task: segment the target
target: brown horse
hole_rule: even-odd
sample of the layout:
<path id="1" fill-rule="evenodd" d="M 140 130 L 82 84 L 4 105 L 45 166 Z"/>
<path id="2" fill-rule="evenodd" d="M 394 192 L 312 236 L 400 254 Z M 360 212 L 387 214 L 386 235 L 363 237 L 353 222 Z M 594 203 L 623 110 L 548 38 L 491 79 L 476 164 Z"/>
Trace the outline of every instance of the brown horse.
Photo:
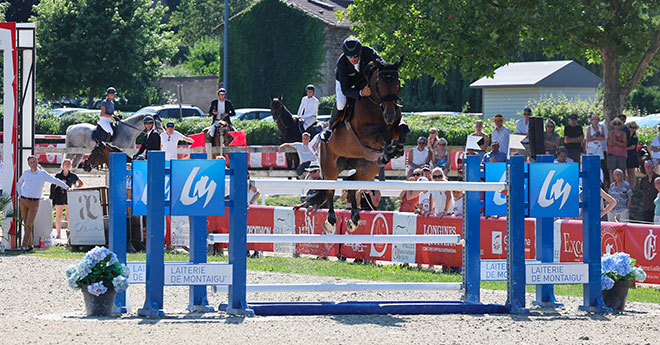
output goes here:
<path id="1" fill-rule="evenodd" d="M 124 152 L 116 146 L 106 143 L 100 143 L 95 146 L 90 155 L 85 161 L 81 164 L 84 171 L 89 172 L 94 168 L 98 168 L 105 164 L 109 164 L 109 153 L 114 152 Z M 132 162 L 131 158 L 127 156 L 127 164 Z"/>
<path id="2" fill-rule="evenodd" d="M 212 148 L 213 147 L 229 146 L 233 139 L 229 134 L 228 136 L 229 129 L 228 125 L 224 120 L 220 120 L 215 124 L 216 128 L 212 138 L 209 133 L 211 126 L 203 129 L 204 137 L 206 142 L 211 144 Z M 218 156 L 220 156 L 220 153 L 212 153 L 212 158 L 214 159 Z"/>
<path id="3" fill-rule="evenodd" d="M 403 144 L 409 129 L 401 120 L 401 112 L 398 95 L 400 88 L 400 80 L 398 74 L 398 70 L 403 60 L 403 56 L 394 64 L 388 63 L 382 64 L 377 62 L 365 70 L 365 84 L 369 86 L 372 91 L 371 97 L 362 97 L 353 103 L 353 116 L 349 119 L 344 121 L 344 126 L 337 126 L 327 143 L 322 143 L 320 150 L 321 168 L 324 180 L 336 180 L 341 171 L 347 169 L 356 169 L 356 174 L 351 178 L 355 180 L 373 181 L 382 166 L 386 165 L 390 160 L 403 154 Z M 333 202 L 334 190 L 327 190 L 326 195 L 327 204 L 329 208 L 328 218 L 324 224 L 325 231 L 333 232 L 336 221 Z M 348 199 L 353 207 L 351 211 L 351 218 L 347 223 L 348 230 L 352 232 L 356 229 L 359 219 L 359 208 L 356 204 L 355 191 L 349 191 Z"/>

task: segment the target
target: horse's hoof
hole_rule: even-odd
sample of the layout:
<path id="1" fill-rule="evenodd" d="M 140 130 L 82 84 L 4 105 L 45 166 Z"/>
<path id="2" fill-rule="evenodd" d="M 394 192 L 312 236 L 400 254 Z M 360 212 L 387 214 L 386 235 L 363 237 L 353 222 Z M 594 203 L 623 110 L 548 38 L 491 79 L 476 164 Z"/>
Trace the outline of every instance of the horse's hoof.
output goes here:
<path id="1" fill-rule="evenodd" d="M 323 227 L 327 234 L 328 233 L 335 233 L 335 226 L 328 221 L 326 220 L 323 225 Z"/>
<path id="2" fill-rule="evenodd" d="M 353 232 L 357 229 L 357 225 L 351 220 L 349 219 L 347 223 L 347 230 L 352 233 Z"/>

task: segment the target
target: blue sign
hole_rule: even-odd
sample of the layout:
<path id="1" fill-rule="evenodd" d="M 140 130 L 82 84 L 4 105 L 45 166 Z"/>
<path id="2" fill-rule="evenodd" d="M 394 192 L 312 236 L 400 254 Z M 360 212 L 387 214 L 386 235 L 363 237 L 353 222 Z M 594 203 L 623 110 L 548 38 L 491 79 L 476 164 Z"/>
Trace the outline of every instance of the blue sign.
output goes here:
<path id="1" fill-rule="evenodd" d="M 530 177 L 530 217 L 575 217 L 579 216 L 579 167 L 577 163 L 536 163 L 530 165 L 529 171 Z"/>
<path id="2" fill-rule="evenodd" d="M 505 194 L 503 193 L 492 191 L 485 191 L 485 204 L 484 215 L 489 216 L 503 216 L 507 215 L 507 199 Z M 506 174 L 506 163 L 497 162 L 497 163 L 484 163 L 485 178 L 485 182 L 506 182 L 507 179 Z"/>
<path id="3" fill-rule="evenodd" d="M 220 215 L 224 215 L 225 201 L 225 160 L 171 160 L 172 168 L 172 188 L 171 215 L 203 216 Z"/>
<path id="4" fill-rule="evenodd" d="M 132 166 L 132 215 L 147 215 L 147 175 L 148 177 L 147 161 L 141 160 L 143 161 L 133 161 Z M 170 196 L 170 176 L 165 174 L 165 200 L 169 200 Z M 169 207 L 165 207 L 165 214 L 169 216 Z M 166 168 L 169 168 L 170 162 L 166 161 Z"/>

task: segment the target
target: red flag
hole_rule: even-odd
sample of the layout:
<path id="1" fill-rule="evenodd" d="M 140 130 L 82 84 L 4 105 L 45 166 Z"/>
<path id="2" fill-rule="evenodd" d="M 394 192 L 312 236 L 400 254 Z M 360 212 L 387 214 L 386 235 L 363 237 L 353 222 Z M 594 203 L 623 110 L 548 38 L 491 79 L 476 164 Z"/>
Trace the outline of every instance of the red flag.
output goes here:
<path id="1" fill-rule="evenodd" d="M 230 146 L 245 146 L 246 144 L 246 131 L 230 131 L 229 134 L 233 139 L 229 145 Z"/>
<path id="2" fill-rule="evenodd" d="M 190 148 L 200 147 L 204 147 L 205 146 L 205 142 L 204 133 L 197 133 L 199 134 L 195 134 L 188 136 L 194 140 L 195 141 L 191 144 Z"/>

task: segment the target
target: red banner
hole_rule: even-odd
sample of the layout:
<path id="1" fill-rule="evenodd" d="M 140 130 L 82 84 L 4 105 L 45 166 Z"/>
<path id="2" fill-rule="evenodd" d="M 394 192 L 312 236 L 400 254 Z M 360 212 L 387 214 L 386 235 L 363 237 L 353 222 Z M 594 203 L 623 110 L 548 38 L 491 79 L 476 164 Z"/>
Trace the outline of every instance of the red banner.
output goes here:
<path id="1" fill-rule="evenodd" d="M 645 283 L 656 284 L 660 284 L 660 256 L 658 255 L 657 240 L 657 236 L 660 231 L 660 227 L 656 226 L 641 225 L 635 224 L 627 224 L 626 227 L 624 245 L 626 254 L 627 253 L 637 260 L 636 264 L 644 269 L 647 275 Z"/>

